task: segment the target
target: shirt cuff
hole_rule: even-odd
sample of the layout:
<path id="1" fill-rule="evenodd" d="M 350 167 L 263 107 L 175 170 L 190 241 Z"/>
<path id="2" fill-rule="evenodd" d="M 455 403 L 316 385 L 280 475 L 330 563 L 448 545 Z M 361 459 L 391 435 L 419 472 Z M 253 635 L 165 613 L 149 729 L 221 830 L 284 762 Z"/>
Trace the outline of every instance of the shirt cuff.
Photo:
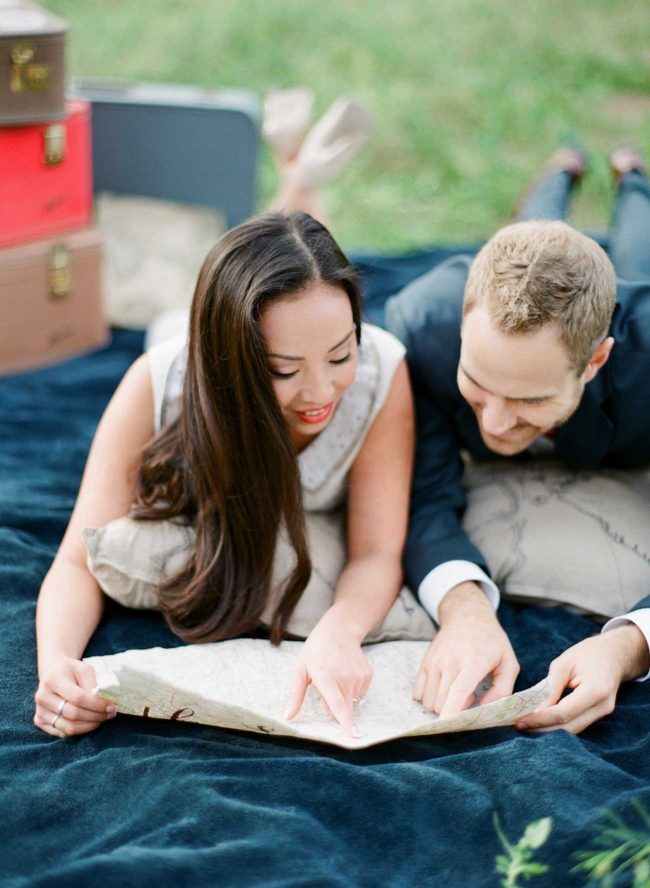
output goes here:
<path id="1" fill-rule="evenodd" d="M 650 608 L 643 608 L 626 614 L 609 620 L 603 627 L 601 633 L 616 627 L 630 622 L 635 624 L 642 632 L 650 649 Z M 647 681 L 650 677 L 650 670 L 645 675 L 638 677 L 635 681 Z"/>
<path id="2" fill-rule="evenodd" d="M 464 582 L 472 581 L 480 585 L 496 612 L 501 596 L 496 585 L 478 565 L 464 560 L 452 560 L 439 565 L 427 574 L 420 584 L 418 591 L 420 602 L 435 622 L 439 623 L 438 609 L 443 599 L 448 592 L 457 585 Z"/>

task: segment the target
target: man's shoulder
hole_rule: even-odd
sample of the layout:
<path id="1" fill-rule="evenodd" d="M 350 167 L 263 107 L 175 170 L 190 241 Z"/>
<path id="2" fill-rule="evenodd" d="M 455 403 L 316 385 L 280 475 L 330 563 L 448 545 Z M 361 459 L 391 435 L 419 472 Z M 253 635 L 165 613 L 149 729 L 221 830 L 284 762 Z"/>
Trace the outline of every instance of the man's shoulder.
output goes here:
<path id="1" fill-rule="evenodd" d="M 425 274 L 415 280 L 387 302 L 386 309 L 386 327 L 408 346 L 422 333 L 430 334 L 450 327 L 459 330 L 462 314 L 463 295 L 470 265 L 473 257 L 469 255 L 460 254 L 441 263 Z"/>
<path id="2" fill-rule="evenodd" d="M 463 295 L 472 256 L 458 255 L 436 266 L 432 271 L 416 280 L 390 301 L 386 307 L 386 327 L 405 345 L 413 384 L 440 399 L 448 398 L 455 405 L 459 397 L 456 382 L 456 376 L 461 344 L 460 334 Z"/>
<path id="3" fill-rule="evenodd" d="M 626 352 L 644 353 L 650 354 L 650 282 L 640 282 L 619 280 L 617 288 L 617 302 L 611 328 L 611 333 L 616 341 L 613 357 L 619 359 L 625 356 Z"/>

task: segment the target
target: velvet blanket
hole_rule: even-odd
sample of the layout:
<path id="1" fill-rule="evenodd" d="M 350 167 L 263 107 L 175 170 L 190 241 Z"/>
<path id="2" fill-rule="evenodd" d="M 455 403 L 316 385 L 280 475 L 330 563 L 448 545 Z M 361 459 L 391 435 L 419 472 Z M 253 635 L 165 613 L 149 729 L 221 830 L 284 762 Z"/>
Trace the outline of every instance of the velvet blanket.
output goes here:
<path id="1" fill-rule="evenodd" d="M 178 723 L 119 716 L 92 734 L 62 742 L 39 731 L 32 724 L 35 671 L 34 608 L 40 584 L 66 527 L 96 423 L 124 371 L 142 350 L 142 333 L 115 330 L 109 348 L 51 368 L 0 379 L 0 581 L 2 609 L 1 690 L 2 866 L 0 884 L 14 886 L 174 885 L 265 886 L 351 886 L 482 885 L 582 886 L 589 883 L 588 868 L 577 869 L 579 852 L 614 849 L 636 830 L 638 847 L 650 850 L 650 824 L 642 815 L 650 810 L 650 682 L 624 685 L 615 713 L 576 737 L 560 731 L 529 737 L 510 728 L 397 741 L 356 753 L 327 746 Z M 598 629 L 586 619 L 570 613 L 503 604 L 500 615 L 523 667 L 517 687 L 528 687 L 542 678 L 552 657 Z M 87 653 L 104 654 L 135 647 L 178 644 L 157 614 L 129 612 L 111 603 Z M 370 316 L 379 323 L 384 299 L 447 254 L 442 250 L 405 257 L 359 257 Z M 617 834 L 598 830 L 613 813 L 622 820 Z M 633 885 L 633 867 L 625 866 L 612 884 Z M 612 866 L 626 862 L 635 848 L 632 842 Z M 639 857 L 637 879 L 645 878 Z"/>

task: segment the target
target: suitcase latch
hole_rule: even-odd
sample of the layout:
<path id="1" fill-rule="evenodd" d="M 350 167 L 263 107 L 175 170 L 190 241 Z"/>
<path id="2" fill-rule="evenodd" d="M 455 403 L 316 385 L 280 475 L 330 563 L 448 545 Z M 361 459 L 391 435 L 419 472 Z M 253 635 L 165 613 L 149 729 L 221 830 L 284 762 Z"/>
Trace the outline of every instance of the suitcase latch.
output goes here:
<path id="1" fill-rule="evenodd" d="M 46 166 L 53 166 L 59 164 L 64 160 L 66 153 L 66 128 L 64 124 L 50 124 L 44 128 L 44 148 L 43 161 Z"/>
<path id="2" fill-rule="evenodd" d="M 70 256 L 69 251 L 63 243 L 57 243 L 52 247 L 50 255 L 48 279 L 49 281 L 49 295 L 52 300 L 59 300 L 65 298 L 70 294 L 71 288 L 71 279 Z"/>
<path id="3" fill-rule="evenodd" d="M 11 62 L 12 60 L 10 83 L 11 91 L 15 93 L 28 92 L 40 92 L 46 90 L 50 84 L 50 71 L 49 66 L 41 63 L 33 63 L 34 47 L 26 44 L 20 44 L 13 47 L 11 51 Z"/>

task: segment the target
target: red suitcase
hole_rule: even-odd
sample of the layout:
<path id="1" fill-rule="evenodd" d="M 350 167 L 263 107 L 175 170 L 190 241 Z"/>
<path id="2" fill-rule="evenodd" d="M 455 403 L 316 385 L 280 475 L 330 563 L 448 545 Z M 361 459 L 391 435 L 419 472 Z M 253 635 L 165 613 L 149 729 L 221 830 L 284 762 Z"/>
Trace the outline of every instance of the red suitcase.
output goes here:
<path id="1" fill-rule="evenodd" d="M 92 217 L 92 192 L 90 103 L 82 99 L 66 102 L 67 115 L 66 120 L 27 126 L 0 128 L 0 247 L 48 237 L 54 234 L 90 225 Z"/>

